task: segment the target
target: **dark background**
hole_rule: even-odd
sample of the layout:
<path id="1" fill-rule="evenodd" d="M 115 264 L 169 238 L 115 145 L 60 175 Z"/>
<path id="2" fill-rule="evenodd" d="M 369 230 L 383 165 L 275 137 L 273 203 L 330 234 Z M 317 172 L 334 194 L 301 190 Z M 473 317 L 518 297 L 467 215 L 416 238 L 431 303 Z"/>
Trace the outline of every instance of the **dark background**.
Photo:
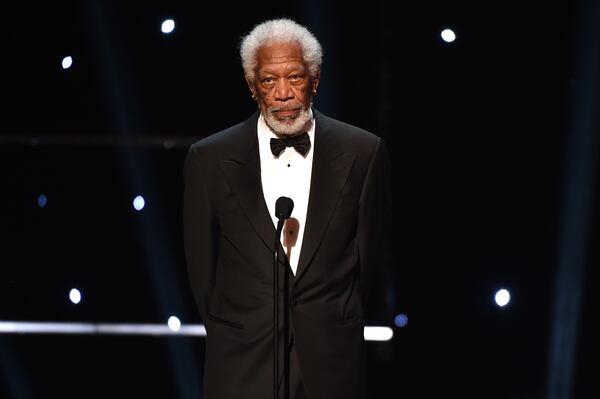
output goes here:
<path id="1" fill-rule="evenodd" d="M 288 16 L 310 27 L 325 48 L 322 78 L 315 106 L 323 113 L 374 132 L 386 140 L 391 150 L 394 179 L 394 268 L 381 284 L 382 301 L 371 308 L 372 321 L 395 329 L 391 342 L 369 342 L 371 398 L 590 398 L 599 395 L 591 369 L 597 353 L 597 313 L 598 215 L 597 196 L 598 33 L 589 16 L 600 16 L 593 1 L 517 4 L 404 3 L 323 1 L 238 3 L 89 1 L 3 4 L 0 135 L 0 321 L 65 321 L 111 323 L 162 323 L 175 314 L 186 324 L 200 322 L 187 287 L 181 232 L 182 164 L 190 143 L 247 118 L 256 108 L 244 83 L 237 47 L 240 37 L 265 18 Z M 203 340 L 198 337 L 0 334 L 0 398 L 201 397 Z M 512 302 L 504 309 L 493 305 L 494 291 L 503 287 L 511 290 Z M 401 329 L 381 315 L 406 313 L 409 325 Z M 66 297 L 73 286 L 83 291 L 83 302 L 73 306 Z M 159 24 L 172 17 L 177 25 L 171 35 L 162 35 Z M 439 35 L 446 26 L 456 31 L 457 41 L 446 44 Z M 130 204 L 139 193 L 147 200 L 143 212 L 136 212 Z M 64 71 L 59 65 L 66 54 L 74 57 L 73 67 Z M 36 203 L 41 193 L 49 199 L 43 208 Z"/>

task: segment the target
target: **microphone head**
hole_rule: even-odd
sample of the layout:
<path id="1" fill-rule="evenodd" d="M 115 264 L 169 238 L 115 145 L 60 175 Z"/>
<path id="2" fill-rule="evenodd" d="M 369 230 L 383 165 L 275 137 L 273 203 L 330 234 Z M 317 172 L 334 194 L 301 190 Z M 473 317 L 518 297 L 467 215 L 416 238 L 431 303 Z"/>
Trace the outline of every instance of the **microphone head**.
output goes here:
<path id="1" fill-rule="evenodd" d="M 282 220 L 288 219 L 291 215 L 294 205 L 293 200 L 290 198 L 282 196 L 277 199 L 275 212 L 278 219 Z"/>

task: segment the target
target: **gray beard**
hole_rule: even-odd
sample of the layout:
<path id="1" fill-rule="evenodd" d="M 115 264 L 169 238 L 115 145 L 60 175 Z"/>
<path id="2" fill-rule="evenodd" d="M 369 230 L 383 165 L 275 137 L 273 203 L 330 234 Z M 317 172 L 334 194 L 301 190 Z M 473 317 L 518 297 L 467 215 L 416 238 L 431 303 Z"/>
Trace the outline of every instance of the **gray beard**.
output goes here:
<path id="1" fill-rule="evenodd" d="M 271 113 L 267 112 L 264 115 L 266 123 L 273 132 L 278 135 L 284 135 L 289 136 L 297 134 L 306 131 L 307 126 L 310 121 L 310 115 L 309 108 L 305 108 L 307 109 L 303 109 L 295 119 L 290 119 L 283 121 L 276 119 Z"/>

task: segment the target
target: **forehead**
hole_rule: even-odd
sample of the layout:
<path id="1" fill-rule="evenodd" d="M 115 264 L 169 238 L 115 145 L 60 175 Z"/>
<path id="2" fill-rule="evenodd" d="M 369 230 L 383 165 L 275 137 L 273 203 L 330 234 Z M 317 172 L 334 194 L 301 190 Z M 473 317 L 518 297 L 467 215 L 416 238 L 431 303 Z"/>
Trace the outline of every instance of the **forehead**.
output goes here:
<path id="1" fill-rule="evenodd" d="M 302 68 L 304 65 L 301 46 L 297 43 L 291 42 L 277 42 L 273 43 L 269 43 L 261 47 L 257 52 L 258 69 L 261 70 L 276 68 Z"/>

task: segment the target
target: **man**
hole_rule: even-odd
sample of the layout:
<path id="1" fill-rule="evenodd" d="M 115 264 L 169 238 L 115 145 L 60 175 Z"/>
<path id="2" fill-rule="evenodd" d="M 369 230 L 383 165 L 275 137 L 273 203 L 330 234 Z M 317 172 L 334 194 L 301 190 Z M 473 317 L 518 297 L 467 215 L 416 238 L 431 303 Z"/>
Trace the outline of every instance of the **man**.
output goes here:
<path id="1" fill-rule="evenodd" d="M 240 52 L 246 81 L 259 110 L 247 120 L 197 142 L 191 146 L 185 162 L 184 221 L 184 240 L 190 283 L 206 330 L 204 387 L 206 399 L 242 398 L 261 399 L 274 397 L 273 269 L 277 219 L 274 208 L 280 196 L 292 198 L 294 205 L 290 220 L 295 221 L 295 244 L 286 242 L 284 231 L 281 269 L 289 266 L 289 342 L 279 332 L 281 346 L 290 345 L 289 366 L 281 364 L 280 374 L 288 370 L 290 398 L 295 399 L 358 399 L 366 396 L 364 325 L 367 293 L 371 276 L 382 266 L 383 244 L 386 238 L 384 222 L 389 219 L 389 161 L 384 141 L 369 132 L 323 115 L 311 106 L 319 85 L 322 54 L 321 44 L 306 28 L 288 19 L 276 19 L 259 24 L 242 40 Z M 272 140 L 298 137 L 305 139 L 296 148 Z"/>

